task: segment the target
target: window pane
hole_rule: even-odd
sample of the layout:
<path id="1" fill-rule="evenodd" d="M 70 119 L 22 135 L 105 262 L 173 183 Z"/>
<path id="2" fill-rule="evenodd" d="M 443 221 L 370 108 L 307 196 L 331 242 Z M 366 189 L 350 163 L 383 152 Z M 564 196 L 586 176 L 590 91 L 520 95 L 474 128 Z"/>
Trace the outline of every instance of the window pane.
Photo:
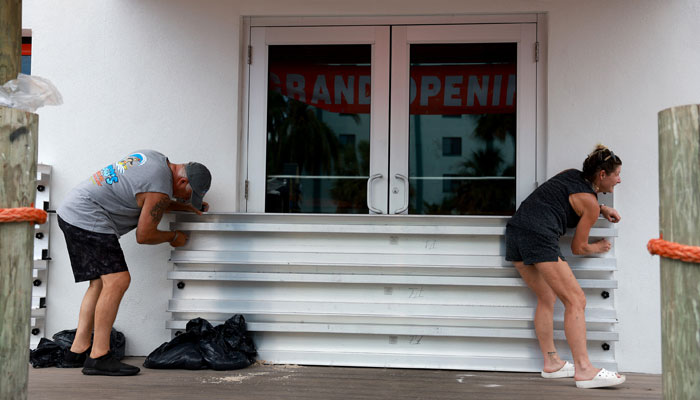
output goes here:
<path id="1" fill-rule="evenodd" d="M 462 156 L 462 137 L 443 137 L 443 156 Z"/>
<path id="2" fill-rule="evenodd" d="M 410 95 L 410 146 L 409 163 L 410 197 L 409 214 L 511 215 L 515 212 L 516 97 L 517 43 L 483 43 L 479 44 L 424 44 L 411 46 Z"/>
<path id="3" fill-rule="evenodd" d="M 265 212 L 309 213 L 367 213 L 367 182 L 369 171 L 371 45 L 290 45 L 269 47 L 267 126 L 266 187 Z"/>

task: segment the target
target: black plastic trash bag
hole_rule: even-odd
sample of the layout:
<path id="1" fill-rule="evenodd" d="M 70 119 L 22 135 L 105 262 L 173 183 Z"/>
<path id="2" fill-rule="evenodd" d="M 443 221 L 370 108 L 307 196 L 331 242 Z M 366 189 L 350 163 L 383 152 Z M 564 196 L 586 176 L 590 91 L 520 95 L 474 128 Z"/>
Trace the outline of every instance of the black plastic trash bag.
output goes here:
<path id="1" fill-rule="evenodd" d="M 244 317 L 241 315 L 235 315 L 223 324 L 214 328 L 216 333 L 201 341 L 200 348 L 204 359 L 211 365 L 212 369 L 219 370 L 227 370 L 245 368 L 255 361 L 256 350 L 252 340 L 248 337 Z"/>
<path id="2" fill-rule="evenodd" d="M 169 342 L 164 343 L 148 355 L 143 364 L 145 368 L 164 369 L 187 369 L 192 370 L 209 368 L 199 350 L 200 332 L 191 326 L 195 321 L 200 324 L 202 322 L 210 327 L 212 326 L 205 320 L 197 318 L 188 322 L 186 332 L 177 336 Z"/>
<path id="3" fill-rule="evenodd" d="M 228 370 L 245 368 L 253 363 L 257 353 L 253 341 L 247 334 L 245 320 L 242 315 L 236 314 L 223 324 L 213 327 L 206 319 L 196 318 L 189 321 L 186 326 L 186 332 L 163 344 L 153 351 L 146 359 L 143 365 L 147 368 L 162 369 L 203 369 Z"/>
<path id="4" fill-rule="evenodd" d="M 36 349 L 30 351 L 30 362 L 34 368 L 48 367 L 56 365 L 63 360 L 63 348 L 49 339 L 41 338 L 39 343 Z"/>
<path id="5" fill-rule="evenodd" d="M 110 350 L 119 361 L 125 357 L 125 350 L 126 340 L 124 334 L 112 328 L 110 335 Z M 61 331 L 53 335 L 53 340 L 60 346 L 66 348 L 70 348 L 74 340 L 76 332 L 76 328 L 71 330 L 67 330 Z"/>
<path id="6" fill-rule="evenodd" d="M 56 366 L 62 369 L 64 354 L 71 347 L 75 337 L 76 329 L 64 330 L 53 335 L 53 341 L 45 338 L 41 339 L 36 349 L 30 351 L 30 362 L 34 368 L 40 368 Z M 110 334 L 110 351 L 120 360 L 124 358 L 126 340 L 124 334 L 113 328 Z"/>

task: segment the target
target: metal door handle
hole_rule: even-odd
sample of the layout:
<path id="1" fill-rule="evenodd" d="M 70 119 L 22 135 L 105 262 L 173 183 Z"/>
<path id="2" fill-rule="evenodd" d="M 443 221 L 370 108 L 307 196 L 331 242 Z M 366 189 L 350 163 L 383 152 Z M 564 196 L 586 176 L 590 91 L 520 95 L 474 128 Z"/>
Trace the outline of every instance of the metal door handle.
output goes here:
<path id="1" fill-rule="evenodd" d="M 378 173 L 378 174 L 373 175 L 368 179 L 367 186 L 367 205 L 370 211 L 377 214 L 382 214 L 382 210 L 373 207 L 372 204 L 372 185 L 373 181 L 382 177 L 382 174 Z"/>
<path id="2" fill-rule="evenodd" d="M 394 211 L 394 214 L 400 214 L 404 212 L 408 209 L 409 205 L 409 182 L 407 177 L 401 174 L 396 173 L 398 174 L 395 174 L 395 178 L 399 179 L 404 181 L 404 206 Z"/>

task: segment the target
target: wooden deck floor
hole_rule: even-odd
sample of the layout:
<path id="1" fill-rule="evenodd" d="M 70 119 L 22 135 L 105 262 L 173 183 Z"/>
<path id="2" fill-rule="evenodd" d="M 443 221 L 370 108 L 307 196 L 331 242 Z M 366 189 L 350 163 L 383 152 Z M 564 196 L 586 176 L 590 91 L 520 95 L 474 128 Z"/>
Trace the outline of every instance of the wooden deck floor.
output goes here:
<path id="1" fill-rule="evenodd" d="M 30 400 L 119 399 L 188 399 L 229 399 L 262 400 L 293 399 L 316 400 L 343 399 L 424 399 L 428 400 L 471 399 L 485 400 L 498 399 L 520 400 L 565 399 L 662 399 L 661 375 L 627 374 L 627 382 L 615 388 L 585 390 L 575 388 L 573 379 L 544 380 L 537 374 L 469 371 L 392 369 L 269 365 L 256 364 L 246 369 L 233 371 L 216 371 L 154 370 L 142 368 L 140 375 L 129 377 L 106 377 L 84 376 L 79 369 L 60 369 L 56 368 L 30 369 L 28 396 Z M 143 358 L 126 358 L 128 364 L 141 366 Z"/>

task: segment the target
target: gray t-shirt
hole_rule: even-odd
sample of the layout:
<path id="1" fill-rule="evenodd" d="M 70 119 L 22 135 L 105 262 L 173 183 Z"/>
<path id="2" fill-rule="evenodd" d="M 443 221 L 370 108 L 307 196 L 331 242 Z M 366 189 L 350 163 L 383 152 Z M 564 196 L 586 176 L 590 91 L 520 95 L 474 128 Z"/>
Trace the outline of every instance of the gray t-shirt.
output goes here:
<path id="1" fill-rule="evenodd" d="M 71 191 L 56 212 L 65 221 L 80 228 L 93 232 L 122 235 L 134 229 L 137 225 L 141 211 L 136 200 L 136 193 L 153 192 L 163 193 L 171 197 L 173 183 L 171 171 L 163 154 L 152 150 L 141 150 L 132 153 L 121 160 L 98 171 Z"/>

